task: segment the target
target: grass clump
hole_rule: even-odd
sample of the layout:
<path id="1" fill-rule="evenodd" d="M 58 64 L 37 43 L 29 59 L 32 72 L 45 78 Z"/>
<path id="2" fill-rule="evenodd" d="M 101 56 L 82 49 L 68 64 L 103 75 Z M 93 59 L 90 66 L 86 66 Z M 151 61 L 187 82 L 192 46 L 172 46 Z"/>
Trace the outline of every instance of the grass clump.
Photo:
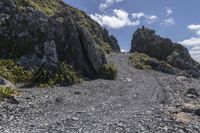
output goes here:
<path id="1" fill-rule="evenodd" d="M 13 60 L 2 60 L 1 58 L 0 63 L 0 77 L 2 77 L 12 82 L 13 83 L 25 83 L 29 81 L 30 81 L 31 77 L 32 77 L 32 73 L 29 71 L 25 70 L 14 62 Z"/>
<path id="2" fill-rule="evenodd" d="M 135 52 L 134 54 L 129 57 L 129 62 L 133 64 L 135 68 L 140 69 L 151 69 L 162 72 L 171 74 L 175 74 L 175 71 L 173 67 L 167 63 L 163 61 L 158 61 L 158 60 L 147 55 L 142 53 L 139 53 Z"/>
<path id="3" fill-rule="evenodd" d="M 116 79 L 117 75 L 117 67 L 113 64 L 107 64 L 103 65 L 101 72 L 103 78 L 107 79 L 112 80 Z"/>
<path id="4" fill-rule="evenodd" d="M 44 65 L 37 70 L 33 75 L 33 83 L 40 87 L 46 87 L 51 86 L 56 84 L 65 85 L 63 86 L 75 84 L 78 83 L 80 83 L 82 80 L 81 76 L 70 66 L 64 63 L 60 63 L 57 68 L 53 69 L 55 70 L 50 70 Z"/>
<path id="5" fill-rule="evenodd" d="M 152 61 L 156 61 L 156 59 L 152 58 L 145 54 L 141 53 L 139 53 L 135 52 L 132 56 L 129 57 L 129 61 L 133 64 L 135 68 L 140 69 L 152 69 L 152 67 L 146 62 Z"/>
<path id="6" fill-rule="evenodd" d="M 9 98 L 16 93 L 15 90 L 10 87 L 1 87 L 0 85 L 0 98 Z"/>

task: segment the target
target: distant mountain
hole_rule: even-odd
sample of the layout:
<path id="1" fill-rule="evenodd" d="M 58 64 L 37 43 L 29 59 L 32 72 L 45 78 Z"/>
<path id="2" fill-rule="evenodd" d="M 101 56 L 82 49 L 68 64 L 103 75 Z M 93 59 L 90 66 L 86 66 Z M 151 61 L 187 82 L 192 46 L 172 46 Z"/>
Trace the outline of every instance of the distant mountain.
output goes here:
<path id="1" fill-rule="evenodd" d="M 81 71 L 86 76 L 91 78 L 95 78 L 99 77 L 100 71 L 103 65 L 107 63 L 105 56 L 105 53 L 114 52 L 120 52 L 120 48 L 118 42 L 114 36 L 110 36 L 107 30 L 101 27 L 98 23 L 94 21 L 85 13 L 64 3 L 62 0 L 0 0 L 0 58 L 9 59 L 13 59 L 17 60 L 20 65 L 27 68 L 38 68 L 41 64 L 45 64 L 50 67 L 55 65 L 58 62 L 64 62 L 68 64 L 73 66 L 77 71 Z"/>

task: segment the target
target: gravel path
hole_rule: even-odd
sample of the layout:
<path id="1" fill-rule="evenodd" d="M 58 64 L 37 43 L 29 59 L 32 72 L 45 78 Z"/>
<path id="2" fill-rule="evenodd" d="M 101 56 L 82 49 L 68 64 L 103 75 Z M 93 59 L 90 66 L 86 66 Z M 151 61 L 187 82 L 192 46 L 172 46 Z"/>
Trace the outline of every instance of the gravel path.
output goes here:
<path id="1" fill-rule="evenodd" d="M 37 88 L 24 88 L 20 89 L 21 95 L 16 99 L 21 103 L 17 104 L 13 104 L 5 102 L 0 102 L 0 133 L 7 133 L 118 133 L 138 133 L 142 132 L 147 133 L 180 132 L 191 133 L 200 132 L 199 116 L 187 113 L 190 121 L 184 122 L 182 119 L 178 121 L 168 110 L 173 108 L 178 110 L 181 105 L 187 102 L 199 104 L 199 97 L 188 97 L 184 95 L 188 89 L 193 88 L 198 92 L 200 91 L 200 84 L 199 80 L 191 79 L 178 79 L 174 76 L 148 70 L 140 70 L 133 68 L 131 64 L 128 63 L 129 54 L 121 53 L 119 54 L 112 54 L 107 57 L 109 61 L 115 63 L 118 69 L 118 76 L 115 81 L 103 80 L 101 79 L 82 83 L 82 84 L 69 87 L 57 87 L 45 89 Z"/>

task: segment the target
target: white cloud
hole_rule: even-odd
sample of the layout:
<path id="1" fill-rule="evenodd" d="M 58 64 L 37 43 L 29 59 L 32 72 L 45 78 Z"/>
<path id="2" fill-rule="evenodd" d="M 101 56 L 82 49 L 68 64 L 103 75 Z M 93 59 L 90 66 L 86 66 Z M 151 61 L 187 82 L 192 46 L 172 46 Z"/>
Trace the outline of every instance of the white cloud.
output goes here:
<path id="1" fill-rule="evenodd" d="M 190 51 L 191 56 L 197 61 L 200 62 L 200 46 L 194 46 Z"/>
<path id="2" fill-rule="evenodd" d="M 157 21 L 158 17 L 154 15 L 150 16 L 145 17 L 147 18 L 147 22 L 150 24 L 151 24 Z"/>
<path id="3" fill-rule="evenodd" d="M 188 25 L 187 28 L 192 31 L 196 33 L 194 34 L 200 35 L 200 24 L 191 24 L 193 25 Z"/>
<path id="4" fill-rule="evenodd" d="M 169 18 L 165 19 L 163 24 L 166 25 L 176 24 L 175 23 L 175 22 L 173 18 Z"/>
<path id="5" fill-rule="evenodd" d="M 188 25 L 187 28 L 188 29 L 194 32 L 197 36 L 198 37 L 192 37 L 188 39 L 186 39 L 181 42 L 178 43 L 180 43 L 186 46 L 187 46 L 191 47 L 189 53 L 190 51 L 191 56 L 197 61 L 200 62 L 200 24 L 190 24 L 192 25 Z"/>
<path id="6" fill-rule="evenodd" d="M 192 38 L 187 39 L 180 42 L 178 42 L 186 46 L 195 46 L 199 45 L 200 47 L 200 38 L 196 38 L 192 37 Z"/>
<path id="7" fill-rule="evenodd" d="M 151 24 L 157 21 L 158 17 L 155 15 L 148 15 L 142 12 L 138 12 L 140 13 L 133 13 L 131 14 L 134 20 L 135 19 L 142 19 L 142 18 L 146 19 L 147 23 L 150 24 Z"/>
<path id="8" fill-rule="evenodd" d="M 131 14 L 134 19 L 139 19 L 146 16 L 145 13 L 141 12 L 137 13 L 133 13 Z"/>
<path id="9" fill-rule="evenodd" d="M 174 18 L 172 17 L 171 17 L 173 13 L 172 9 L 168 7 L 165 7 L 165 13 L 166 11 L 164 21 L 160 24 L 163 25 L 170 25 L 175 24 Z"/>
<path id="10" fill-rule="evenodd" d="M 102 2 L 99 7 L 100 11 L 104 11 L 106 9 L 110 7 L 115 3 L 121 2 L 124 0 L 106 0 L 102 1 Z"/>
<path id="11" fill-rule="evenodd" d="M 138 20 L 130 20 L 129 15 L 127 12 L 121 9 L 115 9 L 114 11 L 113 9 L 113 14 L 111 15 L 103 15 L 97 14 L 97 13 L 93 15 L 92 13 L 90 16 L 91 18 L 96 21 L 102 26 L 105 26 L 110 28 L 117 29 L 127 26 L 135 26 L 140 24 L 140 21 Z"/>
<path id="12" fill-rule="evenodd" d="M 195 46 L 191 49 L 194 50 L 200 50 L 200 46 Z"/>
<path id="13" fill-rule="evenodd" d="M 124 49 L 119 50 L 122 52 L 128 52 L 128 50 Z"/>
<path id="14" fill-rule="evenodd" d="M 166 12 L 166 16 L 168 16 L 172 14 L 173 12 L 171 8 L 167 7 L 165 7 Z"/>

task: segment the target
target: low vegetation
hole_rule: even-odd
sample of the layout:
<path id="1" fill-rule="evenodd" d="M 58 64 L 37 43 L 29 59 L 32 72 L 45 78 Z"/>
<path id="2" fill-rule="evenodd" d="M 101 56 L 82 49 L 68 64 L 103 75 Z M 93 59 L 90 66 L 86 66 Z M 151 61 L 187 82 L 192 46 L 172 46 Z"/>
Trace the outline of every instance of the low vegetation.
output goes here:
<path id="1" fill-rule="evenodd" d="M 70 85 L 78 83 L 80 83 L 82 80 L 81 76 L 70 66 L 64 63 L 60 63 L 57 69 L 52 71 L 48 70 L 47 69 L 45 66 L 40 67 L 39 69 L 34 72 L 29 71 L 25 70 L 12 60 L 5 60 L 1 59 L 0 62 L 0 77 L 2 77 L 10 81 L 15 84 L 16 83 L 33 83 L 41 87 L 46 87 L 52 85 L 58 84 L 63 85 Z"/>
<path id="2" fill-rule="evenodd" d="M 0 87 L 0 99 L 7 98 L 9 98 L 16 93 L 15 90 L 10 87 Z"/>
<path id="3" fill-rule="evenodd" d="M 60 63 L 58 67 L 51 71 L 47 69 L 47 67 L 45 65 L 38 69 L 33 75 L 33 83 L 40 87 L 46 87 L 51 86 L 56 84 L 65 85 L 70 85 L 78 83 L 80 83 L 82 80 L 81 76 L 70 66 L 64 63 Z"/>
<path id="4" fill-rule="evenodd" d="M 142 53 L 138 53 L 136 52 L 129 57 L 129 62 L 133 64 L 135 68 L 140 69 L 151 69 L 166 73 L 173 74 L 175 73 L 175 71 L 173 67 L 167 63 L 163 61 L 158 61 L 158 60 L 147 55 Z"/>
<path id="5" fill-rule="evenodd" d="M 30 71 L 25 70 L 14 62 L 13 60 L 0 60 L 0 77 L 2 77 L 12 82 L 13 83 L 22 83 L 29 82 L 31 80 L 32 74 Z"/>
<path id="6" fill-rule="evenodd" d="M 107 79 L 112 80 L 116 79 L 117 75 L 117 67 L 113 64 L 107 64 L 103 65 L 101 72 L 103 78 Z"/>
<path id="7" fill-rule="evenodd" d="M 112 50 L 111 46 L 109 44 L 105 43 L 104 43 L 98 47 L 106 54 L 110 54 Z"/>
<path id="8" fill-rule="evenodd" d="M 18 8 L 22 8 L 28 6 L 34 7 L 34 8 L 43 12 L 50 16 L 54 15 L 60 8 L 61 10 L 62 3 L 61 5 L 62 0 L 17 0 L 17 4 Z"/>

